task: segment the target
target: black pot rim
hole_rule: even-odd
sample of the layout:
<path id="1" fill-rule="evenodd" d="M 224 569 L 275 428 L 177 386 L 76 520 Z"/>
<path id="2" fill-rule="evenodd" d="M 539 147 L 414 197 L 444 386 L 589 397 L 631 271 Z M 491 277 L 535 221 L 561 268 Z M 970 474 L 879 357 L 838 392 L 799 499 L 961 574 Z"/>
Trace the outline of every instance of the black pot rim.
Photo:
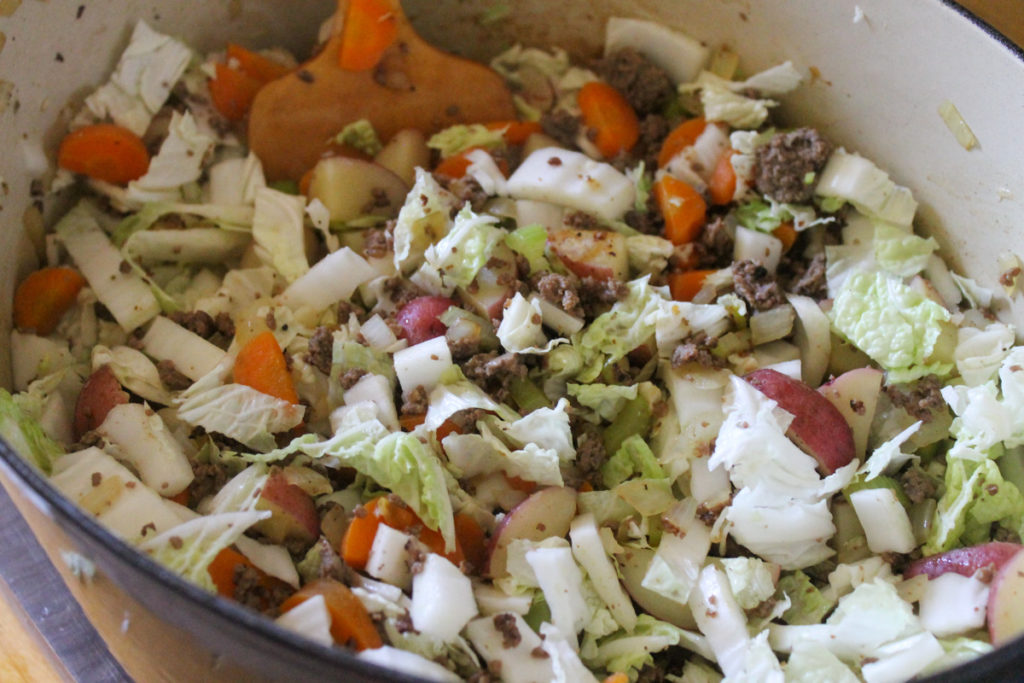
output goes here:
<path id="1" fill-rule="evenodd" d="M 132 569 L 155 577 L 179 598 L 188 601 L 200 609 L 213 613 L 218 619 L 242 625 L 260 638 L 278 647 L 284 647 L 313 658 L 320 663 L 373 679 L 403 683 L 423 683 L 424 679 L 379 666 L 360 659 L 347 649 L 321 645 L 277 625 L 269 618 L 229 600 L 208 592 L 181 577 L 106 530 L 93 516 L 87 514 L 53 487 L 44 475 L 16 452 L 0 436 L 0 460 L 18 480 L 46 503 L 74 524 L 78 531 Z M 983 681 L 1018 680 L 1024 660 L 1024 634 L 987 654 L 923 679 L 923 683 L 961 683 L 965 681 Z M 937 0 L 983 31 L 1024 64 L 1024 50 L 985 21 L 953 0 Z"/>

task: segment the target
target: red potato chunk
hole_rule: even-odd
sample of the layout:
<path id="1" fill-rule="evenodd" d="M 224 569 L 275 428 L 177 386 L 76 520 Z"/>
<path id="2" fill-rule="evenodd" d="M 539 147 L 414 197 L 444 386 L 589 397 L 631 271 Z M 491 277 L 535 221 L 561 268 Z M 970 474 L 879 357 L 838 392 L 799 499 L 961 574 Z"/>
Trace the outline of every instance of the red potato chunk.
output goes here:
<path id="1" fill-rule="evenodd" d="M 397 312 L 396 321 L 402 330 L 402 337 L 406 339 L 411 346 L 444 335 L 448 328 L 438 319 L 449 307 L 458 305 L 452 299 L 440 296 L 422 296 L 408 302 Z"/>
<path id="2" fill-rule="evenodd" d="M 77 441 L 87 432 L 97 428 L 105 419 L 107 415 L 116 405 L 129 403 L 129 394 L 124 390 L 111 369 L 108 365 L 103 365 L 92 373 L 83 386 L 76 403 L 73 424 L 73 436 Z"/>
<path id="3" fill-rule="evenodd" d="M 948 572 L 954 572 L 963 576 L 970 577 L 981 568 L 990 567 L 997 572 L 1007 561 L 1024 548 L 1021 544 L 995 541 L 969 547 L 952 549 L 946 552 L 918 559 L 910 564 L 904 572 L 904 578 L 911 578 L 918 575 L 925 575 L 932 579 Z"/>

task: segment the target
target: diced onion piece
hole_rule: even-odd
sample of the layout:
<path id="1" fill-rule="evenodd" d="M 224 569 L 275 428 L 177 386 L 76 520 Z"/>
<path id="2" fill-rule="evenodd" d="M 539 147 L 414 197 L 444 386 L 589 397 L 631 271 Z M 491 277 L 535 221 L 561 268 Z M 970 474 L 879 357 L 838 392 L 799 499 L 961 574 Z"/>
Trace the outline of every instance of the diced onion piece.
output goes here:
<path id="1" fill-rule="evenodd" d="M 802 381 L 814 388 L 820 384 L 828 367 L 831 350 L 831 324 L 828 317 L 815 300 L 809 297 L 787 293 L 787 297 L 797 316 L 793 339 L 800 351 Z"/>
<path id="2" fill-rule="evenodd" d="M 377 416 L 384 425 L 392 430 L 399 430 L 399 423 L 396 409 L 392 394 L 391 385 L 387 378 L 381 375 L 367 374 L 360 378 L 358 382 L 349 389 L 344 392 L 345 403 L 350 406 L 365 401 L 371 402 L 375 407 Z"/>
<path id="3" fill-rule="evenodd" d="M 330 631 L 331 617 L 326 605 L 323 595 L 315 595 L 299 604 L 278 617 L 275 621 L 278 625 L 302 635 L 325 646 L 333 646 L 333 641 Z"/>
<path id="4" fill-rule="evenodd" d="M 137 403 L 120 404 L 111 409 L 96 431 L 116 448 L 118 459 L 129 464 L 139 475 L 140 479 L 149 487 L 166 497 L 174 496 L 186 488 L 194 478 L 193 470 L 182 448 L 166 428 L 161 418 L 145 405 Z"/>
<path id="5" fill-rule="evenodd" d="M 427 393 L 437 385 L 443 372 L 454 363 L 445 337 L 441 336 L 395 352 L 393 356 L 395 370 L 405 397 L 418 386 L 423 386 Z"/>
<path id="6" fill-rule="evenodd" d="M 793 330 L 793 324 L 796 316 L 793 305 L 782 305 L 768 310 L 755 312 L 750 318 L 749 323 L 752 344 L 758 345 L 788 337 Z"/>
<path id="7" fill-rule="evenodd" d="M 637 616 L 630 599 L 622 588 L 614 567 L 604 549 L 594 516 L 588 513 L 575 518 L 570 526 L 570 536 L 573 555 L 586 571 L 600 597 L 604 600 L 616 621 L 627 631 L 632 631 L 637 624 Z"/>
<path id="8" fill-rule="evenodd" d="M 905 510 L 893 490 L 886 488 L 869 488 L 856 491 L 848 496 L 864 529 L 869 549 L 874 553 L 892 552 L 909 553 L 916 547 L 911 523 Z"/>
<path id="9" fill-rule="evenodd" d="M 376 271 L 359 255 L 347 246 L 326 256 L 291 284 L 279 297 L 280 302 L 296 310 L 304 306 L 319 311 L 337 302 L 349 299 L 356 288 L 376 275 Z"/>
<path id="10" fill-rule="evenodd" d="M 951 636 L 984 626 L 989 595 L 989 586 L 976 578 L 963 576 L 955 572 L 948 572 L 928 581 L 925 585 L 920 601 L 920 617 L 923 626 L 938 637 Z"/>
<path id="11" fill-rule="evenodd" d="M 366 564 L 366 573 L 375 578 L 403 589 L 408 589 L 412 583 L 411 561 L 410 549 L 414 548 L 415 540 L 412 536 L 389 526 L 381 523 L 377 528 Z"/>
<path id="12" fill-rule="evenodd" d="M 966 150 L 970 150 L 979 145 L 979 141 L 969 126 L 956 107 L 950 100 L 946 100 L 938 107 L 938 113 L 959 144 Z"/>
<path id="13" fill-rule="evenodd" d="M 546 148 L 535 152 L 525 159 L 508 180 L 507 191 L 513 199 L 527 199 L 554 203 L 594 214 L 606 221 L 619 220 L 634 204 L 635 186 L 627 177 L 609 164 L 596 161 L 581 153 L 557 148 Z"/>
<path id="14" fill-rule="evenodd" d="M 412 598 L 409 613 L 416 630 L 444 641 L 452 641 L 470 620 L 478 614 L 471 582 L 456 566 L 442 556 L 432 553 L 427 555 L 421 569 L 412 579 Z"/>
<path id="15" fill-rule="evenodd" d="M 530 300 L 535 301 L 540 308 L 543 324 L 549 327 L 559 334 L 569 336 L 574 334 L 582 329 L 584 325 L 584 321 L 568 313 L 546 300 L 540 297 L 534 296 Z"/>
<path id="16" fill-rule="evenodd" d="M 235 547 L 258 568 L 268 575 L 280 579 L 298 590 L 300 582 L 299 576 L 294 563 L 288 551 L 284 546 L 259 542 L 247 536 L 242 536 L 235 540 Z"/>
<path id="17" fill-rule="evenodd" d="M 174 365 L 175 369 L 194 381 L 198 380 L 214 369 L 224 357 L 225 352 L 215 345 L 167 318 L 162 316 L 155 319 L 142 340 L 143 351 L 159 361 L 171 361 Z"/>
<path id="18" fill-rule="evenodd" d="M 765 267 L 770 273 L 774 274 L 777 268 L 783 252 L 783 246 L 782 241 L 772 235 L 740 226 L 738 226 L 736 232 L 733 257 L 734 261 L 751 260 L 759 263 Z"/>

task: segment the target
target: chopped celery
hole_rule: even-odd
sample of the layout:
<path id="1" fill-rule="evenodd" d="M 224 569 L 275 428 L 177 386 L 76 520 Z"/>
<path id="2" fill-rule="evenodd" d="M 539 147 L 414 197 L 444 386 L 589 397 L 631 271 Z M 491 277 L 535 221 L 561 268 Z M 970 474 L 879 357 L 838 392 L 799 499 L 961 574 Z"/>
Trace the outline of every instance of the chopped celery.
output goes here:
<path id="1" fill-rule="evenodd" d="M 512 399 L 519 408 L 521 412 L 526 413 L 532 412 L 540 408 L 551 408 L 551 402 L 539 387 L 532 381 L 528 378 L 519 378 L 517 377 L 512 379 L 509 388 Z"/>
<path id="2" fill-rule="evenodd" d="M 652 422 L 652 410 L 649 402 L 641 393 L 636 398 L 629 401 L 604 431 L 604 444 L 606 453 L 615 454 L 628 438 L 635 435 L 644 436 L 649 432 Z"/>
<path id="3" fill-rule="evenodd" d="M 529 610 L 525 616 L 524 614 L 524 619 L 529 626 L 535 631 L 539 631 L 541 624 L 551 621 L 551 614 L 550 609 L 542 593 L 538 590 L 534 597 Z"/>

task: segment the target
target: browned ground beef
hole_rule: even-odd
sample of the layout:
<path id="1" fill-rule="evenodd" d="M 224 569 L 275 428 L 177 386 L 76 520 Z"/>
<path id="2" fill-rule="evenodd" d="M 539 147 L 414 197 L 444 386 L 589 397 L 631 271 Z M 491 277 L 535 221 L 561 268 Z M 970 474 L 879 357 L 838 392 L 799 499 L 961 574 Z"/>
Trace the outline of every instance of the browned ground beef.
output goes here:
<path id="1" fill-rule="evenodd" d="M 216 463 L 209 463 L 191 462 L 195 478 L 190 486 L 190 500 L 199 501 L 219 491 L 232 475 L 223 465 Z"/>
<path id="2" fill-rule="evenodd" d="M 475 408 L 469 408 L 455 412 L 448 419 L 454 426 L 456 431 L 461 434 L 473 433 L 477 431 L 476 424 L 478 421 L 488 414 L 488 411 Z"/>
<path id="3" fill-rule="evenodd" d="M 664 108 L 675 95 L 675 89 L 667 73 L 633 48 L 624 48 L 597 61 L 594 69 L 603 77 L 606 82 L 620 92 L 640 116 L 656 112 Z"/>
<path id="4" fill-rule="evenodd" d="M 912 503 L 919 503 L 934 496 L 937 491 L 937 486 L 935 482 L 918 467 L 909 467 L 900 477 L 900 483 L 905 493 Z"/>
<path id="5" fill-rule="evenodd" d="M 159 376 L 164 385 L 169 389 L 173 391 L 183 390 L 189 388 L 192 384 L 192 380 L 188 377 L 176 369 L 174 362 L 170 360 L 160 360 L 156 365 Z"/>
<path id="6" fill-rule="evenodd" d="M 545 133 L 564 146 L 572 148 L 576 146 L 576 137 L 580 129 L 580 122 L 579 118 L 563 110 L 555 110 L 542 116 L 540 122 Z"/>
<path id="7" fill-rule="evenodd" d="M 658 209 L 653 193 L 648 198 L 647 204 L 645 210 L 637 210 L 635 207 L 628 210 L 624 217 L 624 221 L 631 227 L 644 234 L 657 235 L 661 235 L 664 229 L 664 219 L 660 209 Z"/>
<path id="8" fill-rule="evenodd" d="M 526 377 L 527 368 L 519 354 L 511 353 L 499 354 L 495 351 L 483 353 L 477 354 L 468 359 L 463 366 L 463 371 L 466 377 L 475 383 L 500 402 L 507 398 L 509 391 L 509 385 L 513 379 Z"/>
<path id="9" fill-rule="evenodd" d="M 168 317 L 174 322 L 205 339 L 208 339 L 219 331 L 217 324 L 214 318 L 204 311 L 197 310 L 195 311 L 180 311 L 172 312 Z"/>
<path id="10" fill-rule="evenodd" d="M 886 394 L 895 406 L 902 408 L 914 418 L 928 423 L 934 417 L 934 413 L 945 409 L 947 404 L 941 395 L 942 382 L 934 375 L 929 375 L 919 379 L 907 390 L 898 386 L 886 385 L 884 389 Z"/>
<path id="11" fill-rule="evenodd" d="M 734 249 L 734 238 L 724 217 L 716 216 L 705 224 L 699 233 L 694 243 L 698 262 L 697 267 L 702 268 L 725 268 L 731 263 Z"/>
<path id="12" fill-rule="evenodd" d="M 278 611 L 278 606 L 295 591 L 284 581 L 266 580 L 256 568 L 249 565 L 241 563 L 235 567 L 234 576 L 235 588 L 233 596 L 236 601 L 253 609 L 275 616 Z"/>
<path id="13" fill-rule="evenodd" d="M 319 326 L 315 330 L 308 343 L 308 352 L 306 356 L 306 362 L 319 370 L 326 375 L 330 375 L 333 355 L 333 328 L 325 326 Z"/>
<path id="14" fill-rule="evenodd" d="M 792 273 L 789 280 L 788 291 L 820 300 L 827 297 L 826 260 L 824 252 L 816 254 L 809 260 L 794 260 L 789 262 Z"/>
<path id="15" fill-rule="evenodd" d="M 403 403 L 400 410 L 402 415 L 422 415 L 426 413 L 429 403 L 428 393 L 421 384 L 413 389 Z"/>
<path id="16" fill-rule="evenodd" d="M 583 313 L 580 296 L 575 283 L 572 278 L 560 274 L 548 272 L 540 272 L 534 279 L 533 286 L 544 299 L 560 307 L 568 313 L 582 318 Z"/>
<path id="17" fill-rule="evenodd" d="M 384 229 L 370 229 L 365 232 L 364 253 L 366 257 L 373 258 L 383 258 L 389 253 L 392 247 L 390 237 L 390 233 Z"/>
<path id="18" fill-rule="evenodd" d="M 502 636 L 502 646 L 507 649 L 516 647 L 521 642 L 522 638 L 516 623 L 514 615 L 507 613 L 500 613 L 493 616 L 493 623 L 496 629 Z"/>
<path id="19" fill-rule="evenodd" d="M 677 368 L 690 363 L 695 363 L 707 368 L 720 368 L 728 366 L 727 359 L 717 357 L 710 351 L 718 340 L 714 338 L 709 339 L 705 333 L 701 332 L 679 344 L 674 351 L 671 360 L 672 366 Z"/>
<path id="20" fill-rule="evenodd" d="M 358 368 L 352 368 L 347 370 L 339 376 L 338 381 L 341 388 L 346 391 L 354 386 L 364 376 L 368 374 L 366 370 Z"/>
<path id="21" fill-rule="evenodd" d="M 764 266 L 754 260 L 743 260 L 733 263 L 733 280 L 736 293 L 740 296 L 752 307 L 758 311 L 768 310 L 778 306 L 786 301 L 782 290 L 775 278 Z"/>
<path id="22" fill-rule="evenodd" d="M 613 278 L 596 278 L 588 276 L 581 279 L 579 291 L 579 296 L 584 310 L 589 317 L 600 313 L 610 305 L 624 298 L 628 293 L 628 289 L 624 283 Z"/>
<path id="23" fill-rule="evenodd" d="M 801 128 L 788 132 L 776 134 L 770 141 L 756 150 L 755 185 L 758 191 L 780 202 L 793 203 L 807 202 L 813 197 L 815 182 L 807 182 L 809 173 L 815 174 L 821 170 L 831 153 L 832 147 L 815 129 Z"/>
<path id="24" fill-rule="evenodd" d="M 439 184 L 450 192 L 459 200 L 456 211 L 468 204 L 474 212 L 482 212 L 489 197 L 478 181 L 470 176 L 464 176 L 460 178 L 451 178 L 446 176 L 434 174 Z"/>
<path id="25" fill-rule="evenodd" d="M 384 291 L 398 309 L 411 300 L 423 295 L 423 291 L 417 286 L 406 278 L 396 276 L 387 279 L 384 283 Z"/>

